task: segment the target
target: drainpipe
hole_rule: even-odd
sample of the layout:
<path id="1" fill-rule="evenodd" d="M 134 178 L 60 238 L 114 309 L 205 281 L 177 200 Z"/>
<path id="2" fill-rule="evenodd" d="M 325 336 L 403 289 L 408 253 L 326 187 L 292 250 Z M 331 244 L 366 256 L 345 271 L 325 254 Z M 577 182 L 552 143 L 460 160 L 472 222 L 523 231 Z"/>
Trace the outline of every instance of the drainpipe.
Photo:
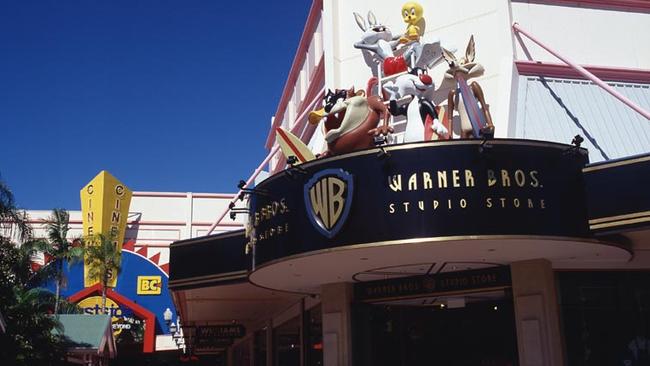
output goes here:
<path id="1" fill-rule="evenodd" d="M 633 102 L 622 94 L 578 64 L 561 55 L 521 28 L 521 27 L 517 22 L 512 25 L 513 31 L 523 35 L 560 60 L 603 89 L 620 101 L 650 121 L 650 113 Z"/>

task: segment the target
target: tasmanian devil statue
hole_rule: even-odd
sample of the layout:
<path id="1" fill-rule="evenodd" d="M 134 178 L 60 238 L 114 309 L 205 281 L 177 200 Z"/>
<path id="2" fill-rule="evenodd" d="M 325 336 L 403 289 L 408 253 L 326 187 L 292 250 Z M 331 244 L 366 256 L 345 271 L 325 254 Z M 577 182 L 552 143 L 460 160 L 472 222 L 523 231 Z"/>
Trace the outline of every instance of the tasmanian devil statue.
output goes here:
<path id="1" fill-rule="evenodd" d="M 324 119 L 325 134 L 328 150 L 321 156 L 336 155 L 362 149 L 375 147 L 375 136 L 386 135 L 393 131 L 388 124 L 389 115 L 386 107 L 378 96 L 365 97 L 365 92 L 361 90 L 357 92 L 352 88 L 347 90 L 341 88 L 334 91 L 328 90 L 324 100 L 324 107 L 319 110 L 310 112 L 309 123 L 316 124 Z M 379 125 L 383 118 L 383 124 Z"/>

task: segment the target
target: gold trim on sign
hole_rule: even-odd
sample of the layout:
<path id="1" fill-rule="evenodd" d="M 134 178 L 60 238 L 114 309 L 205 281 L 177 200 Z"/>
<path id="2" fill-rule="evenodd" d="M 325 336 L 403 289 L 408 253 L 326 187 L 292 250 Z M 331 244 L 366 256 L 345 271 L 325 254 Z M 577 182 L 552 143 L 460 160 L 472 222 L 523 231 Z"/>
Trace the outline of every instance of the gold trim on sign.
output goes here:
<path id="1" fill-rule="evenodd" d="M 625 219 L 629 219 L 639 217 L 646 216 L 650 216 L 650 211 L 643 211 L 639 212 L 636 212 L 627 214 L 605 217 L 589 220 L 589 224 L 595 224 L 602 223 L 610 221 L 620 221 Z"/>
<path id="2" fill-rule="evenodd" d="M 180 283 L 192 280 L 203 279 L 205 279 L 217 277 L 228 277 L 233 276 L 244 273 L 248 273 L 245 269 L 240 271 L 235 271 L 223 273 L 206 275 L 193 277 L 185 279 L 182 279 L 170 281 L 170 283 Z"/>
<path id="3" fill-rule="evenodd" d="M 315 297 L 321 295 L 317 292 L 308 292 L 294 291 L 275 288 L 267 287 L 256 283 L 252 281 L 251 282 L 250 276 L 252 272 L 248 274 L 248 283 L 256 287 L 261 288 L 265 290 L 282 293 L 291 295 L 306 296 Z"/>
<path id="4" fill-rule="evenodd" d="M 644 222 L 650 222 L 650 216 L 645 216 L 647 217 L 642 217 L 633 219 L 623 220 L 616 221 L 593 225 L 590 226 L 590 229 L 594 230 L 597 229 L 612 227 L 617 226 L 621 226 L 639 223 Z"/>
<path id="5" fill-rule="evenodd" d="M 592 166 L 587 167 L 583 168 L 583 172 L 589 172 L 609 168 L 643 162 L 650 161 L 650 156 L 646 156 L 633 159 L 619 161 Z"/>
<path id="6" fill-rule="evenodd" d="M 242 229 L 238 230 L 211 235 L 206 237 L 186 239 L 171 243 L 169 247 L 171 248 L 202 243 L 217 239 L 227 238 L 245 234 L 245 230 Z"/>
<path id="7" fill-rule="evenodd" d="M 382 146 L 384 151 L 410 150 L 411 149 L 433 147 L 441 147 L 459 145 L 480 145 L 484 143 L 483 140 L 471 139 L 458 139 L 454 140 L 447 140 L 429 141 L 406 143 L 387 145 Z M 537 140 L 515 139 L 494 139 L 486 141 L 488 145 L 506 145 L 529 146 L 546 147 L 564 150 L 574 146 L 559 143 Z M 331 162 L 343 159 L 366 155 L 375 154 L 382 150 L 379 148 L 372 148 L 361 150 L 325 158 L 320 158 L 296 165 L 305 168 Z M 263 180 L 258 186 L 261 187 L 286 174 L 285 169 Z M 578 149 L 586 151 L 583 147 Z"/>
<path id="8" fill-rule="evenodd" d="M 241 278 L 247 276 L 248 271 L 244 270 L 245 271 L 236 271 L 225 273 L 212 275 L 208 275 L 193 277 L 186 279 L 170 281 L 168 287 L 173 287 L 184 286 L 189 284 L 210 282 L 216 280 L 227 280 Z"/>
<path id="9" fill-rule="evenodd" d="M 511 283 L 510 285 L 495 286 L 491 287 L 471 289 L 465 290 L 460 290 L 440 292 L 425 292 L 417 295 L 395 296 L 380 298 L 365 299 L 360 301 L 364 303 L 372 303 L 389 301 L 402 300 L 409 300 L 434 296 L 438 297 L 443 296 L 455 295 L 460 294 L 466 294 L 486 292 L 497 290 L 503 290 L 512 287 Z M 437 275 L 432 275 L 430 276 L 434 277 Z"/>

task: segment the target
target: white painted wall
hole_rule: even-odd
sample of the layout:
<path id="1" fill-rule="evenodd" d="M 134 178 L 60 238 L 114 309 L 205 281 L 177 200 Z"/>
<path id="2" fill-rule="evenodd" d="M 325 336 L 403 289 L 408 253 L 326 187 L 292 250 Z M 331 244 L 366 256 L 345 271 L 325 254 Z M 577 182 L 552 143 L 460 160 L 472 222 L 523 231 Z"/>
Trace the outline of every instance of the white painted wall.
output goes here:
<path id="1" fill-rule="evenodd" d="M 523 40 L 530 55 L 525 54 L 520 43 L 513 35 L 511 26 L 515 22 L 558 51 L 581 64 L 625 68 L 650 69 L 650 14 L 497 0 L 470 0 L 461 2 L 421 0 L 427 25 L 423 41 L 440 38 L 447 47 L 456 47 L 456 56 L 463 56 L 469 35 L 474 34 L 476 42 L 476 60 L 484 65 L 486 72 L 484 76 L 476 79 L 483 87 L 496 128 L 496 137 L 515 137 L 516 123 L 518 74 L 513 61 L 533 59 L 539 61 L 559 63 L 557 59 L 529 40 Z M 365 64 L 362 51 L 354 48 L 353 44 L 359 40 L 362 32 L 357 26 L 352 13 L 357 11 L 365 18 L 369 10 L 373 11 L 378 21 L 388 26 L 394 34 L 405 32 L 405 25 L 401 19 L 400 10 L 403 3 L 392 0 L 323 0 L 323 45 L 325 56 L 325 87 L 330 89 L 355 87 L 365 89 L 368 80 L 372 75 L 372 70 Z M 431 72 L 437 88 L 441 86 L 442 74 L 447 66 L 443 63 Z M 434 102 L 444 104 L 448 88 L 435 93 Z M 322 134 L 316 134 L 309 145 L 314 147 L 322 145 Z"/>
<path id="2" fill-rule="evenodd" d="M 563 6 L 555 6 L 514 2 L 511 4 L 513 21 L 555 50 L 580 64 L 629 68 L 650 69 L 650 14 Z M 523 41 L 534 61 L 561 62 L 527 39 Z M 516 57 L 519 61 L 529 59 L 518 41 L 516 47 Z"/>
<path id="3" fill-rule="evenodd" d="M 581 65 L 650 70 L 650 14 L 586 8 L 511 2 L 512 19 L 522 28 L 557 53 Z M 579 120 L 586 132 L 574 131 L 562 134 L 557 131 L 576 129 L 564 107 L 558 109 L 558 103 L 552 100 L 545 102 L 548 107 L 540 110 L 536 117 L 561 122 L 558 128 L 541 129 L 542 133 L 533 138 L 568 143 L 577 132 L 584 137 L 595 136 L 601 145 L 608 141 L 607 152 L 610 158 L 628 156 L 630 153 L 617 153 L 616 150 L 627 150 L 632 147 L 633 153 L 648 152 L 648 145 L 643 140 L 647 135 L 645 119 L 610 95 L 595 87 L 590 87 L 584 83 L 573 83 L 562 100 L 575 119 Z M 532 105 L 541 103 L 541 98 L 548 98 L 548 93 L 526 102 L 529 95 L 516 96 L 519 91 L 513 85 L 525 83 L 525 77 L 519 77 L 515 70 L 511 95 L 513 112 L 511 113 L 509 137 L 527 137 L 516 132 L 524 130 L 524 124 L 531 120 L 523 111 Z M 563 62 L 524 36 L 515 40 L 515 59 L 553 63 Z M 627 123 L 623 132 L 633 136 L 624 148 L 617 148 L 621 141 L 611 134 L 609 128 L 613 116 L 636 123 Z M 647 108 L 647 100 L 623 91 L 625 95 L 643 108 Z M 603 160 L 601 153 L 588 143 L 592 162 Z M 558 111 L 555 116 L 540 116 L 554 110 Z"/>
<path id="4" fill-rule="evenodd" d="M 160 266 L 169 262 L 169 251 L 168 247 L 173 241 L 206 235 L 208 230 L 222 212 L 227 209 L 232 195 L 222 194 L 150 192 L 134 192 L 130 207 L 125 241 L 135 240 L 136 250 L 144 246 L 148 247 L 148 257 L 160 253 Z M 50 215 L 52 211 L 40 210 L 27 210 L 35 237 L 46 237 L 46 232 L 42 222 Z M 70 228 L 67 238 L 71 239 L 82 236 L 81 211 L 74 210 L 70 212 Z M 215 229 L 213 234 L 242 228 L 244 216 L 239 214 L 235 221 L 231 220 L 227 215 Z"/>

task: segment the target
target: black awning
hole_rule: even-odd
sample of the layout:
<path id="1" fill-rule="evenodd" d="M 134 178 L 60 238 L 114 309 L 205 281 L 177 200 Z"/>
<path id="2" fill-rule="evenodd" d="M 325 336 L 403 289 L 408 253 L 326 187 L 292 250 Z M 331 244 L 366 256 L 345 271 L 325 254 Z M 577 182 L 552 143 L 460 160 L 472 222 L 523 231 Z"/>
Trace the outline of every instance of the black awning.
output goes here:
<path id="1" fill-rule="evenodd" d="M 250 261 L 245 253 L 245 241 L 244 230 L 238 230 L 224 233 L 174 242 L 170 246 L 170 277 L 169 286 L 171 290 L 211 286 L 216 284 L 246 281 Z"/>
<path id="2" fill-rule="evenodd" d="M 607 234 L 646 228 L 650 228 L 650 153 L 627 158 L 614 160 L 587 166 L 583 170 L 585 179 L 587 199 L 589 224 L 591 231 L 597 234 Z"/>

